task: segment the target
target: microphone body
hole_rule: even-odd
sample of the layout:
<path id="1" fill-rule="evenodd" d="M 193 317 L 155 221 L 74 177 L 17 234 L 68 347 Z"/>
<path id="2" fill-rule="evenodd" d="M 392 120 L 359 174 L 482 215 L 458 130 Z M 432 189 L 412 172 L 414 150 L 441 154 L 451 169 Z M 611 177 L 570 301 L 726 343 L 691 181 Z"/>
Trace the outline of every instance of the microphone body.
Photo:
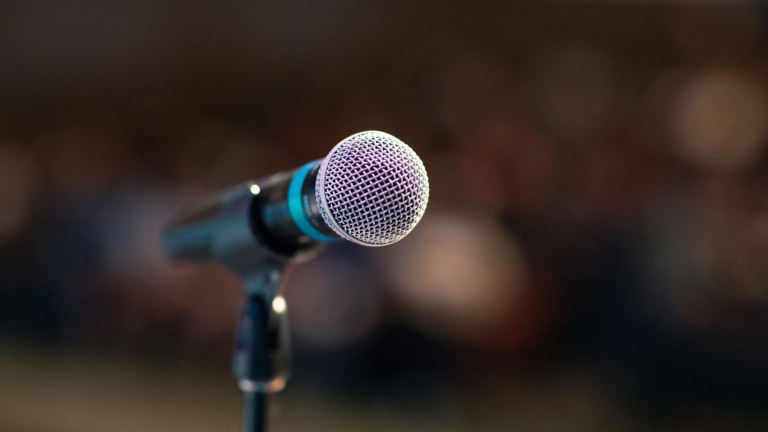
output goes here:
<path id="1" fill-rule="evenodd" d="M 429 193 L 429 186 L 425 168 L 413 150 L 400 140 L 383 132 L 369 131 L 353 135 L 337 144 L 325 158 L 308 163 L 297 169 L 276 174 L 201 198 L 183 209 L 164 231 L 163 241 L 166 252 L 171 258 L 200 262 L 218 261 L 242 276 L 258 261 L 286 262 L 315 248 L 320 244 L 342 238 L 367 246 L 384 246 L 400 240 L 414 228 L 425 211 Z"/>
<path id="2" fill-rule="evenodd" d="M 164 247 L 170 258 L 201 263 L 211 261 L 227 262 L 232 254 L 242 254 L 244 249 L 256 248 L 274 259 L 291 258 L 313 249 L 321 242 L 335 240 L 340 237 L 325 224 L 318 209 L 314 182 L 320 162 L 315 161 L 297 170 L 279 173 L 259 180 L 247 182 L 232 188 L 203 197 L 181 210 L 177 216 L 168 226 L 163 235 Z"/>

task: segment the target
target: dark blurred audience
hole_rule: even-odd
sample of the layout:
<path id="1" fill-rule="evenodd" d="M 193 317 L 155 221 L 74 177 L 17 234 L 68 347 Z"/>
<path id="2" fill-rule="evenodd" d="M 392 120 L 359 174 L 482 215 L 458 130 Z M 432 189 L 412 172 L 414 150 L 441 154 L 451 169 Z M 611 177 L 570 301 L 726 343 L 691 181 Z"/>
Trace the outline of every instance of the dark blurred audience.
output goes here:
<path id="1" fill-rule="evenodd" d="M 768 403 L 768 167 L 765 150 L 768 133 L 768 77 L 765 64 L 766 24 L 758 9 L 695 6 L 667 7 L 507 5 L 516 17 L 477 9 L 466 22 L 460 11 L 448 8 L 450 23 L 464 22 L 466 30 L 451 32 L 449 25 L 422 26 L 414 19 L 377 38 L 354 26 L 311 28 L 302 36 L 265 28 L 290 53 L 267 52 L 256 59 L 236 34 L 216 35 L 199 50 L 213 62 L 190 73 L 178 65 L 197 65 L 189 50 L 171 62 L 182 83 L 77 96 L 58 90 L 49 101 L 44 86 L 34 98 L 20 102 L 16 91 L 8 94 L 23 110 L 0 112 L 0 330 L 6 336 L 38 339 L 54 345 L 94 346 L 135 356 L 226 367 L 242 292 L 236 279 L 219 268 L 170 265 L 159 248 L 158 232 L 184 198 L 319 159 L 343 137 L 365 129 L 385 130 L 411 144 L 425 161 L 432 187 L 429 210 L 413 234 L 392 248 L 365 250 L 350 244 L 332 244 L 316 259 L 292 270 L 284 290 L 291 313 L 298 379 L 329 392 L 363 393 L 399 403 L 445 422 L 443 430 L 461 430 L 464 421 L 484 422 L 465 411 L 473 392 L 486 392 L 501 402 L 515 396 L 516 381 L 535 379 L 559 390 L 585 425 L 601 428 L 600 418 L 611 410 L 638 418 L 637 425 L 672 424 L 708 405 L 731 409 L 717 421 L 739 427 L 732 413 L 759 413 Z M 226 72 L 216 70 L 216 47 L 227 46 L 229 37 L 235 53 L 220 53 Z M 533 405 L 523 419 L 539 418 L 547 408 Z M 16 55 L 9 77 L 29 66 Z M 195 9 L 193 22 L 207 22 L 205 12 Z M 209 17 L 214 23 L 234 18 L 235 14 Z M 691 421 L 674 430 L 701 430 Z M 273 66 L 262 74 L 259 60 Z M 361 30 L 360 46 L 351 41 Z"/>

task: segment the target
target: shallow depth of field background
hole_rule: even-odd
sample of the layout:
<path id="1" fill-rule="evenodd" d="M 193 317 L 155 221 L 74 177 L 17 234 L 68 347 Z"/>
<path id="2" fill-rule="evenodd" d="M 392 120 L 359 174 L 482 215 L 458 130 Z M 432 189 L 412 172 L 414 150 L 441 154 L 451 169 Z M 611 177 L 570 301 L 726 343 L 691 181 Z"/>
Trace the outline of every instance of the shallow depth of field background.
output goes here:
<path id="1" fill-rule="evenodd" d="M 336 142 L 357 131 L 386 130 L 411 145 L 426 163 L 432 191 L 426 217 L 408 238 L 388 248 L 364 248 L 340 241 L 290 273 L 284 288 L 293 327 L 294 376 L 274 401 L 274 431 L 571 431 L 765 431 L 768 424 L 768 14 L 758 3 L 474 1 L 83 1 L 54 2 L 10 0 L 0 3 L 0 432 L 237 431 L 240 420 L 240 393 L 229 371 L 233 332 L 243 294 L 237 280 L 217 267 L 171 266 L 158 247 L 158 231 L 186 198 L 322 158 Z"/>

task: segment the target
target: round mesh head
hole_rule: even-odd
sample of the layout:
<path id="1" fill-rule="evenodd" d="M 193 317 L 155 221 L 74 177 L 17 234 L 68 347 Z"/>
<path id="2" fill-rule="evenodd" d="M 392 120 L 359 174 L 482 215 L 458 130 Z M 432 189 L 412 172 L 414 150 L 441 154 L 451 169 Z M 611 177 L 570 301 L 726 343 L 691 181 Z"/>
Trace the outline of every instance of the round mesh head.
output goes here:
<path id="1" fill-rule="evenodd" d="M 426 170 L 421 160 L 409 146 L 391 135 L 375 130 L 352 135 L 338 144 L 323 161 L 317 177 L 316 189 L 317 202 L 322 216 L 327 225 L 342 237 L 354 242 L 368 246 L 384 246 L 398 241 L 407 235 L 416 225 L 424 214 L 429 196 L 429 185 Z"/>

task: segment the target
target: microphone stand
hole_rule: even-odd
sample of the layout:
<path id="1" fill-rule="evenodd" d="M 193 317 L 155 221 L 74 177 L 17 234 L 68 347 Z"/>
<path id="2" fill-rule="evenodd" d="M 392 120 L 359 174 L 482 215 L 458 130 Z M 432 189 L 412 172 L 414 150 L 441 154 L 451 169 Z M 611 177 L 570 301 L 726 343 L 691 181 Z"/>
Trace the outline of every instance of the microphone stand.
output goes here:
<path id="1" fill-rule="evenodd" d="M 185 209 L 170 225 L 164 235 L 164 246 L 170 257 L 199 263 L 214 262 L 221 264 L 243 280 L 246 297 L 238 325 L 233 357 L 232 370 L 244 395 L 243 432 L 264 432 L 267 428 L 269 412 L 268 394 L 282 390 L 289 376 L 289 335 L 285 301 L 278 293 L 279 284 L 286 267 L 299 256 L 317 247 L 317 242 L 288 253 L 277 253 L 269 247 L 257 225 L 253 223 L 252 210 L 262 190 L 281 178 L 275 177 L 259 183 L 249 182 L 222 193 L 215 194 Z"/>
<path id="2" fill-rule="evenodd" d="M 233 372 L 244 395 L 244 402 L 242 428 L 242 432 L 263 432 L 267 430 L 269 413 L 269 394 L 283 389 L 288 378 L 289 370 L 289 336 L 285 300 L 280 296 L 269 296 L 262 294 L 276 291 L 282 271 L 271 269 L 245 282 L 249 294 L 243 307 L 238 326 L 233 356 Z"/>

